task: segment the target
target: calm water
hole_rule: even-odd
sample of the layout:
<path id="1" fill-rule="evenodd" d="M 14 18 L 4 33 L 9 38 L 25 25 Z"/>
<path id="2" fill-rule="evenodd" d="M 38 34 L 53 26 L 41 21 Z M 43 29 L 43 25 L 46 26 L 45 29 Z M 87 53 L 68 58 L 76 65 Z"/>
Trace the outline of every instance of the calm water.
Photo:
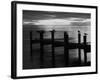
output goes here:
<path id="1" fill-rule="evenodd" d="M 29 69 L 34 68 L 34 64 L 36 69 L 36 66 L 38 69 L 39 65 L 38 67 L 39 63 L 40 51 L 39 44 L 33 44 L 33 59 L 34 57 L 33 62 L 35 63 L 31 63 L 30 60 L 30 31 L 33 31 L 33 35 L 32 38 L 34 39 L 38 39 L 39 37 L 39 33 L 35 32 L 38 30 L 43 30 L 48 31 L 53 30 L 48 26 L 44 26 L 46 27 L 40 26 L 36 26 L 30 25 L 32 26 L 24 26 L 23 31 L 23 56 L 24 54 L 23 59 L 23 68 L 25 69 Z M 85 31 L 88 34 L 87 41 L 90 42 L 90 30 L 89 32 L 90 28 L 88 27 L 67 27 L 63 26 L 62 28 L 57 28 L 55 27 L 54 29 L 60 32 L 55 32 L 55 39 L 61 38 L 63 39 L 64 37 L 63 31 L 67 31 L 69 35 L 69 42 L 73 42 L 76 43 L 78 42 L 77 38 L 78 39 L 77 31 L 80 30 L 81 32 L 81 42 L 83 42 L 83 35 Z M 61 60 L 63 59 L 64 49 L 63 47 L 57 47 L 55 48 L 56 62 L 58 66 L 60 66 L 59 64 L 63 65 L 63 62 L 65 61 Z M 70 56 L 69 54 L 70 64 L 76 63 L 74 62 L 76 61 L 77 63 L 78 57 L 78 49 L 70 49 L 69 52 Z M 45 49 L 44 57 L 46 62 L 44 63 L 48 63 L 49 66 L 51 63 L 51 45 L 46 46 L 44 47 Z M 51 34 L 50 32 L 46 32 L 45 34 L 44 32 L 44 38 L 50 39 L 51 38 Z M 84 53 L 82 49 L 81 50 L 81 60 L 83 64 L 84 61 Z M 91 54 L 89 53 L 87 53 L 87 61 L 90 62 L 91 60 Z M 63 41 L 63 40 L 59 40 L 62 41 Z M 62 57 L 62 59 L 60 58 Z"/>

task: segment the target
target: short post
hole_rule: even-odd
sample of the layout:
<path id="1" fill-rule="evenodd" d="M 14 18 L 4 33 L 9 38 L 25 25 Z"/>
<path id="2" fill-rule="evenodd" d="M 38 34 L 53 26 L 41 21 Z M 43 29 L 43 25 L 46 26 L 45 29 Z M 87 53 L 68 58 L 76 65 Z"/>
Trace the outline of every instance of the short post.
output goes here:
<path id="1" fill-rule="evenodd" d="M 44 31 L 38 31 L 40 35 L 40 67 L 42 68 L 44 64 L 44 48 L 43 39 L 44 41 L 43 37 Z"/>
<path id="2" fill-rule="evenodd" d="M 65 66 L 68 66 L 69 62 L 69 52 L 68 48 L 69 48 L 68 36 L 67 32 L 64 32 L 64 54 Z"/>
<path id="3" fill-rule="evenodd" d="M 55 49 L 54 44 L 54 36 L 55 30 L 53 30 L 51 31 L 51 35 L 52 47 L 52 66 L 55 67 L 55 50 L 54 47 Z"/>
<path id="4" fill-rule="evenodd" d="M 87 59 L 86 48 L 87 38 L 87 34 L 85 32 L 83 37 L 84 41 L 84 63 L 86 64 L 87 63 Z"/>
<path id="5" fill-rule="evenodd" d="M 33 61 L 32 58 L 33 57 L 32 50 L 32 31 L 30 31 L 30 60 Z"/>
<path id="6" fill-rule="evenodd" d="M 78 61 L 80 65 L 81 63 L 81 47 L 80 49 L 81 41 L 81 34 L 79 30 L 78 33 L 78 54 L 79 56 Z"/>

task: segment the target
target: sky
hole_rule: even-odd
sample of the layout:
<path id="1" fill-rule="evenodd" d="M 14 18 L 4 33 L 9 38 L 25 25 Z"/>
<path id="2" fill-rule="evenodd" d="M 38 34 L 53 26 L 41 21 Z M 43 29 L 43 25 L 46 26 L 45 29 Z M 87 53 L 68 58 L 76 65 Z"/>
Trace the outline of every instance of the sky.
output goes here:
<path id="1" fill-rule="evenodd" d="M 70 35 L 70 36 L 77 37 L 77 35 L 76 31 L 80 30 L 82 34 L 83 33 L 87 33 L 88 35 L 88 39 L 90 42 L 90 37 L 91 21 L 91 14 L 87 13 L 80 13 L 76 12 L 78 13 L 68 12 L 59 12 L 43 11 L 37 11 L 23 10 L 23 25 L 27 27 L 31 26 L 33 30 L 34 29 L 35 30 L 40 29 L 38 30 L 42 29 L 46 31 L 52 30 L 55 29 L 57 31 L 67 31 L 71 32 Z M 48 36 L 50 36 L 49 34 Z M 59 36 L 61 36 L 60 34 Z"/>
<path id="2" fill-rule="evenodd" d="M 32 11 L 24 10 L 23 13 L 23 25 L 42 25 L 42 27 L 45 26 L 50 26 L 48 27 L 53 26 L 57 26 L 55 27 L 60 28 L 62 26 L 74 26 L 72 27 L 77 26 L 81 26 L 79 27 L 86 26 L 90 26 L 90 19 L 91 15 L 86 13 L 78 13 L 64 12 L 50 12 L 36 11 Z"/>

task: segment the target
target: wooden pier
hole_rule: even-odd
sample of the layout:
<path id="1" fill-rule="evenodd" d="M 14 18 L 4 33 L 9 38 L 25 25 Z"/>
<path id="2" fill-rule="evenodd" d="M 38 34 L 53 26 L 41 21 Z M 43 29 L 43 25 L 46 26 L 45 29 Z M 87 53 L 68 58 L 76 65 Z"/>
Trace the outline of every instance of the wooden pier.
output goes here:
<path id="1" fill-rule="evenodd" d="M 51 60 L 52 66 L 52 67 L 56 67 L 56 63 L 54 62 L 56 62 L 55 55 L 55 47 L 64 47 L 64 56 L 65 66 L 69 66 L 69 49 L 78 49 L 78 65 L 81 65 L 81 49 L 85 50 L 84 51 L 84 64 L 87 64 L 87 52 L 90 52 L 90 45 L 87 44 L 87 35 L 85 32 L 83 38 L 83 44 L 81 41 L 81 36 L 82 38 L 81 33 L 82 32 L 78 31 L 78 43 L 70 43 L 69 40 L 69 36 L 67 32 L 66 31 L 62 32 L 64 33 L 64 38 L 62 40 L 64 41 L 58 41 L 61 39 L 55 39 L 55 32 L 57 31 L 54 30 L 50 31 L 51 35 L 51 39 L 45 39 L 44 37 L 44 33 L 47 33 L 45 31 L 41 30 L 42 31 L 37 31 L 38 35 L 39 33 L 40 38 L 36 40 L 34 39 L 32 39 L 32 31 L 30 31 L 30 59 L 32 62 L 32 58 L 34 57 L 32 57 L 34 53 L 32 51 L 32 45 L 35 44 L 39 43 L 40 45 L 40 67 L 43 68 L 44 66 L 44 52 L 45 48 L 44 50 L 44 45 L 51 45 L 51 49 L 52 53 L 51 51 L 52 58 L 52 62 Z"/>

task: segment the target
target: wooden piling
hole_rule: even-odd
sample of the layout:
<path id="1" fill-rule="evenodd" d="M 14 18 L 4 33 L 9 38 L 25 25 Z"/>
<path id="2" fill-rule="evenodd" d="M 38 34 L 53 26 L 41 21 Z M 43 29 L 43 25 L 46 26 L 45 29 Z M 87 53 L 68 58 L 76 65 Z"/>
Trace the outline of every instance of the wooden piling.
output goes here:
<path id="1" fill-rule="evenodd" d="M 33 61 L 33 57 L 32 50 L 32 31 L 30 31 L 30 57 L 31 63 Z"/>
<path id="2" fill-rule="evenodd" d="M 43 37 L 44 31 L 38 31 L 38 32 L 40 35 L 40 67 L 42 68 L 44 64 L 44 48 L 43 39 L 44 41 Z"/>
<path id="3" fill-rule="evenodd" d="M 69 50 L 68 49 L 69 45 L 68 42 L 69 44 L 68 39 L 69 39 L 68 36 L 67 32 L 64 32 L 64 54 L 65 66 L 68 66 L 69 62 Z"/>
<path id="4" fill-rule="evenodd" d="M 81 47 L 80 49 L 81 41 L 81 34 L 79 30 L 78 33 L 78 53 L 79 59 L 78 57 L 79 66 L 81 63 Z"/>
<path id="5" fill-rule="evenodd" d="M 52 47 L 52 66 L 55 67 L 55 53 L 54 40 L 54 36 L 55 30 L 52 30 L 51 33 L 51 37 L 52 45 L 51 49 Z"/>
<path id="6" fill-rule="evenodd" d="M 88 63 L 87 62 L 87 57 L 86 48 L 87 38 L 87 34 L 85 33 L 83 37 L 84 41 L 84 64 Z"/>

